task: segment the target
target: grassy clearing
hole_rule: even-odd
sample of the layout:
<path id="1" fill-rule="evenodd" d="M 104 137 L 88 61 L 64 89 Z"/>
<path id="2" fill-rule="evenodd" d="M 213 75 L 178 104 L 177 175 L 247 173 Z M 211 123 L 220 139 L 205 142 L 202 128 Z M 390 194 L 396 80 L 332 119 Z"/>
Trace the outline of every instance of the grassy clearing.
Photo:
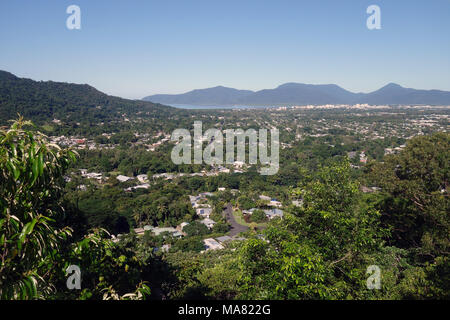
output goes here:
<path id="1" fill-rule="evenodd" d="M 233 215 L 237 223 L 244 226 L 250 227 L 251 223 L 248 223 L 244 220 L 242 212 L 238 209 L 237 210 L 233 210 Z M 267 222 L 262 222 L 264 223 L 256 223 L 257 227 L 260 228 L 264 228 L 267 226 Z"/>

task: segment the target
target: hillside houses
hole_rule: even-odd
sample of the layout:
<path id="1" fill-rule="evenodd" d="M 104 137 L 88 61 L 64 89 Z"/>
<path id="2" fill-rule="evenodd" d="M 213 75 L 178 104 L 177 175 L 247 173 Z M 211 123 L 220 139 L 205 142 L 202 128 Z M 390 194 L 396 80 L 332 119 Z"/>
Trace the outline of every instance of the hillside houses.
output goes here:
<path id="1" fill-rule="evenodd" d="M 213 195 L 213 194 L 209 192 L 205 192 L 203 193 L 202 193 L 197 196 L 189 196 L 189 199 L 192 207 L 196 212 L 196 214 L 204 218 L 209 218 L 212 212 L 212 206 L 206 203 L 205 202 L 208 196 L 209 197 Z"/>
<path id="2" fill-rule="evenodd" d="M 196 213 L 199 217 L 203 218 L 200 222 L 206 226 L 209 228 L 207 229 L 212 229 L 216 222 L 210 218 L 211 215 L 213 210 L 211 206 L 212 205 L 210 205 L 204 202 L 208 199 L 206 198 L 213 196 L 213 194 L 209 192 L 203 192 L 205 193 L 201 193 L 197 196 L 189 196 L 189 199 L 192 207 L 196 212 Z"/>
<path id="3" fill-rule="evenodd" d="M 283 218 L 283 210 L 276 208 L 269 209 L 265 209 L 251 208 L 251 209 L 242 211 L 243 214 L 252 215 L 255 210 L 262 210 L 265 214 L 267 218 L 268 219 L 270 220 L 277 217 L 282 218 Z"/>
<path id="4" fill-rule="evenodd" d="M 403 150 L 403 149 L 407 146 L 403 144 L 398 147 L 392 148 L 385 148 L 384 151 L 384 155 L 396 154 Z"/>
<path id="5" fill-rule="evenodd" d="M 280 208 L 282 207 L 282 203 L 281 202 L 274 198 L 269 197 L 264 195 L 260 195 L 259 198 L 261 200 L 267 203 L 267 207 L 268 206 Z"/>
<path id="6" fill-rule="evenodd" d="M 147 183 L 146 183 L 139 185 L 126 188 L 125 191 L 129 192 L 134 191 L 140 189 L 147 189 L 151 186 Z"/>
<path id="7" fill-rule="evenodd" d="M 207 176 L 205 177 L 217 176 L 220 174 L 243 173 L 245 171 L 241 169 L 239 169 L 243 167 L 240 165 L 235 165 L 234 170 L 232 171 L 228 168 L 224 166 L 214 166 L 211 171 L 202 170 L 201 172 L 187 173 L 160 173 L 152 175 L 152 179 L 157 179 L 172 180 L 177 178 L 186 176 L 191 177 L 199 176 L 202 177 Z"/>
<path id="8" fill-rule="evenodd" d="M 176 238 L 180 238 L 184 236 L 182 232 L 181 232 L 175 228 L 171 227 L 161 227 L 145 226 L 142 228 L 135 228 L 134 231 L 137 235 L 141 236 L 145 234 L 146 230 L 152 233 L 153 235 L 158 236 L 166 232 L 172 236 Z"/>
<path id="9" fill-rule="evenodd" d="M 102 173 L 97 173 L 93 172 L 89 173 L 87 169 L 80 169 L 80 173 L 82 177 L 89 179 L 94 179 L 98 181 L 102 181 L 103 177 Z"/>
<path id="10" fill-rule="evenodd" d="M 241 241 L 246 240 L 245 238 L 236 236 L 232 237 L 225 235 L 226 236 L 221 236 L 214 239 L 215 238 L 208 238 L 203 240 L 203 243 L 205 247 L 205 251 L 213 250 L 217 250 L 224 249 L 228 242 L 235 241 Z"/>
<path id="11" fill-rule="evenodd" d="M 259 208 L 252 208 L 248 210 L 242 210 L 243 215 L 251 216 L 254 212 L 256 210 L 260 210 L 264 212 L 267 219 L 270 220 L 274 219 L 274 218 L 278 217 L 282 219 L 283 217 L 283 210 L 279 209 L 283 206 L 281 202 L 274 198 L 264 195 L 259 195 L 258 199 L 262 201 Z"/>
<path id="12" fill-rule="evenodd" d="M 143 174 L 144 175 L 139 175 L 135 178 L 136 177 L 132 177 L 123 175 L 118 175 L 118 176 L 114 178 L 116 179 L 121 183 L 130 182 L 128 181 L 136 180 L 140 182 L 141 184 L 134 186 L 129 187 L 124 189 L 124 191 L 129 192 L 134 191 L 140 189 L 148 189 L 150 186 L 149 182 L 147 178 L 147 175 Z M 96 180 L 100 183 L 102 183 L 106 181 L 107 177 L 105 177 L 103 173 L 90 172 L 89 173 L 87 169 L 80 169 L 80 174 L 83 178 Z"/>

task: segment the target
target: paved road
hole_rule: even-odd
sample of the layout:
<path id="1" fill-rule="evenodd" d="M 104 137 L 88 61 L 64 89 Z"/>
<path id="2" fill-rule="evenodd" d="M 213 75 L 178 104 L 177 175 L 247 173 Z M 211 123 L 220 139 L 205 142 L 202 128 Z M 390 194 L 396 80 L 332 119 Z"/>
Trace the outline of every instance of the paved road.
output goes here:
<path id="1" fill-rule="evenodd" d="M 238 224 L 235 219 L 232 212 L 232 208 L 231 204 L 228 204 L 224 212 L 227 220 L 231 225 L 231 229 L 229 233 L 231 237 L 239 234 L 241 232 L 248 230 L 248 227 Z"/>

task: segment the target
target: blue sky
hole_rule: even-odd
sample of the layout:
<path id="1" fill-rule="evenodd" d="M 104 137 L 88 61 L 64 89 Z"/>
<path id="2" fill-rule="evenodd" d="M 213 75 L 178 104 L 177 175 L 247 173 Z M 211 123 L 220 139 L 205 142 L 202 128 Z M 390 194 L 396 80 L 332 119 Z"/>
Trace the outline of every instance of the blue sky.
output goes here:
<path id="1" fill-rule="evenodd" d="M 450 90 L 450 0 L 415 1 L 393 0 L 292 1 L 278 0 L 179 0 L 137 1 L 87 0 L 1 0 L 0 5 L 0 69 L 31 79 L 87 83 L 109 94 L 130 98 L 137 98 L 156 93 L 181 93 L 193 89 L 221 85 L 243 89 L 256 90 L 275 87 L 285 82 L 321 83 L 335 83 L 353 92 L 370 92 L 392 81 L 413 88 Z M 381 9 L 381 30 L 368 30 L 366 26 L 366 7 L 376 3 Z M 80 6 L 82 30 L 70 30 L 66 29 L 66 8 L 73 4 Z"/>

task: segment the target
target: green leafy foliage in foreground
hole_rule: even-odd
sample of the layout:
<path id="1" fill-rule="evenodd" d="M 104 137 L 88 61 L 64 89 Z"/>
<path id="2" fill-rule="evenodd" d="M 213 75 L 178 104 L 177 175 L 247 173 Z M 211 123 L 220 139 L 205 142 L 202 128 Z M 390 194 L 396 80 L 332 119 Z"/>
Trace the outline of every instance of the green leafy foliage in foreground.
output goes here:
<path id="1" fill-rule="evenodd" d="M 74 157 L 73 153 L 45 143 L 45 137 L 39 133 L 34 134 L 22 128 L 31 123 L 20 120 L 13 124 L 9 130 L 0 133 L 0 242 L 1 251 L 0 258 L 0 293 L 3 298 L 14 297 L 20 298 L 37 297 L 48 290 L 39 268 L 53 258 L 59 243 L 70 235 L 71 230 L 67 228 L 57 230 L 52 226 L 55 216 L 64 210 L 58 201 L 60 190 L 60 180 L 64 172 L 68 167 L 70 159 Z M 38 291 L 37 287 L 41 287 L 42 291 Z"/>
<path id="2" fill-rule="evenodd" d="M 71 243 L 70 238 L 72 231 L 69 227 L 57 228 L 58 222 L 67 213 L 61 203 L 61 187 L 63 174 L 76 154 L 47 143 L 45 136 L 38 132 L 32 132 L 25 128 L 31 126 L 30 122 L 19 119 L 9 130 L 0 132 L 0 278 L 0 298 L 8 299 L 60 298 L 61 288 L 65 288 L 65 270 L 70 264 L 78 265 L 83 268 L 83 279 L 84 289 L 81 293 L 65 295 L 65 298 L 102 298 L 126 298 L 143 297 L 149 293 L 149 289 L 142 281 L 141 273 L 142 269 L 133 251 L 117 247 L 110 239 L 98 231 L 88 235 L 78 242 Z M 136 288 L 137 283 L 137 292 L 126 295 L 129 288 Z"/>
<path id="3" fill-rule="evenodd" d="M 379 225 L 379 212 L 362 202 L 358 184 L 349 178 L 349 164 L 345 162 L 321 169 L 314 179 L 293 191 L 304 196 L 304 204 L 302 208 L 292 210 L 283 220 L 269 226 L 265 233 L 268 241 L 255 240 L 244 245 L 242 257 L 246 275 L 244 279 L 245 296 L 250 298 L 293 299 L 345 298 L 359 291 L 365 279 L 365 257 L 382 246 L 383 229 Z"/>
<path id="4" fill-rule="evenodd" d="M 67 250 L 61 251 L 56 262 L 52 267 L 60 272 L 52 272 L 52 277 L 49 281 L 55 284 L 57 289 L 51 298 L 58 299 L 104 299 L 109 300 L 146 298 L 150 293 L 150 288 L 145 280 L 144 265 L 135 252 L 129 247 L 134 242 L 129 242 L 118 245 L 112 242 L 108 233 L 104 230 L 98 229 L 87 235 L 78 242 L 68 244 Z M 67 277 L 64 272 L 71 265 L 77 265 L 82 271 L 82 290 L 68 290 L 66 286 L 66 281 Z M 133 288 L 136 288 L 135 292 L 129 293 Z"/>

